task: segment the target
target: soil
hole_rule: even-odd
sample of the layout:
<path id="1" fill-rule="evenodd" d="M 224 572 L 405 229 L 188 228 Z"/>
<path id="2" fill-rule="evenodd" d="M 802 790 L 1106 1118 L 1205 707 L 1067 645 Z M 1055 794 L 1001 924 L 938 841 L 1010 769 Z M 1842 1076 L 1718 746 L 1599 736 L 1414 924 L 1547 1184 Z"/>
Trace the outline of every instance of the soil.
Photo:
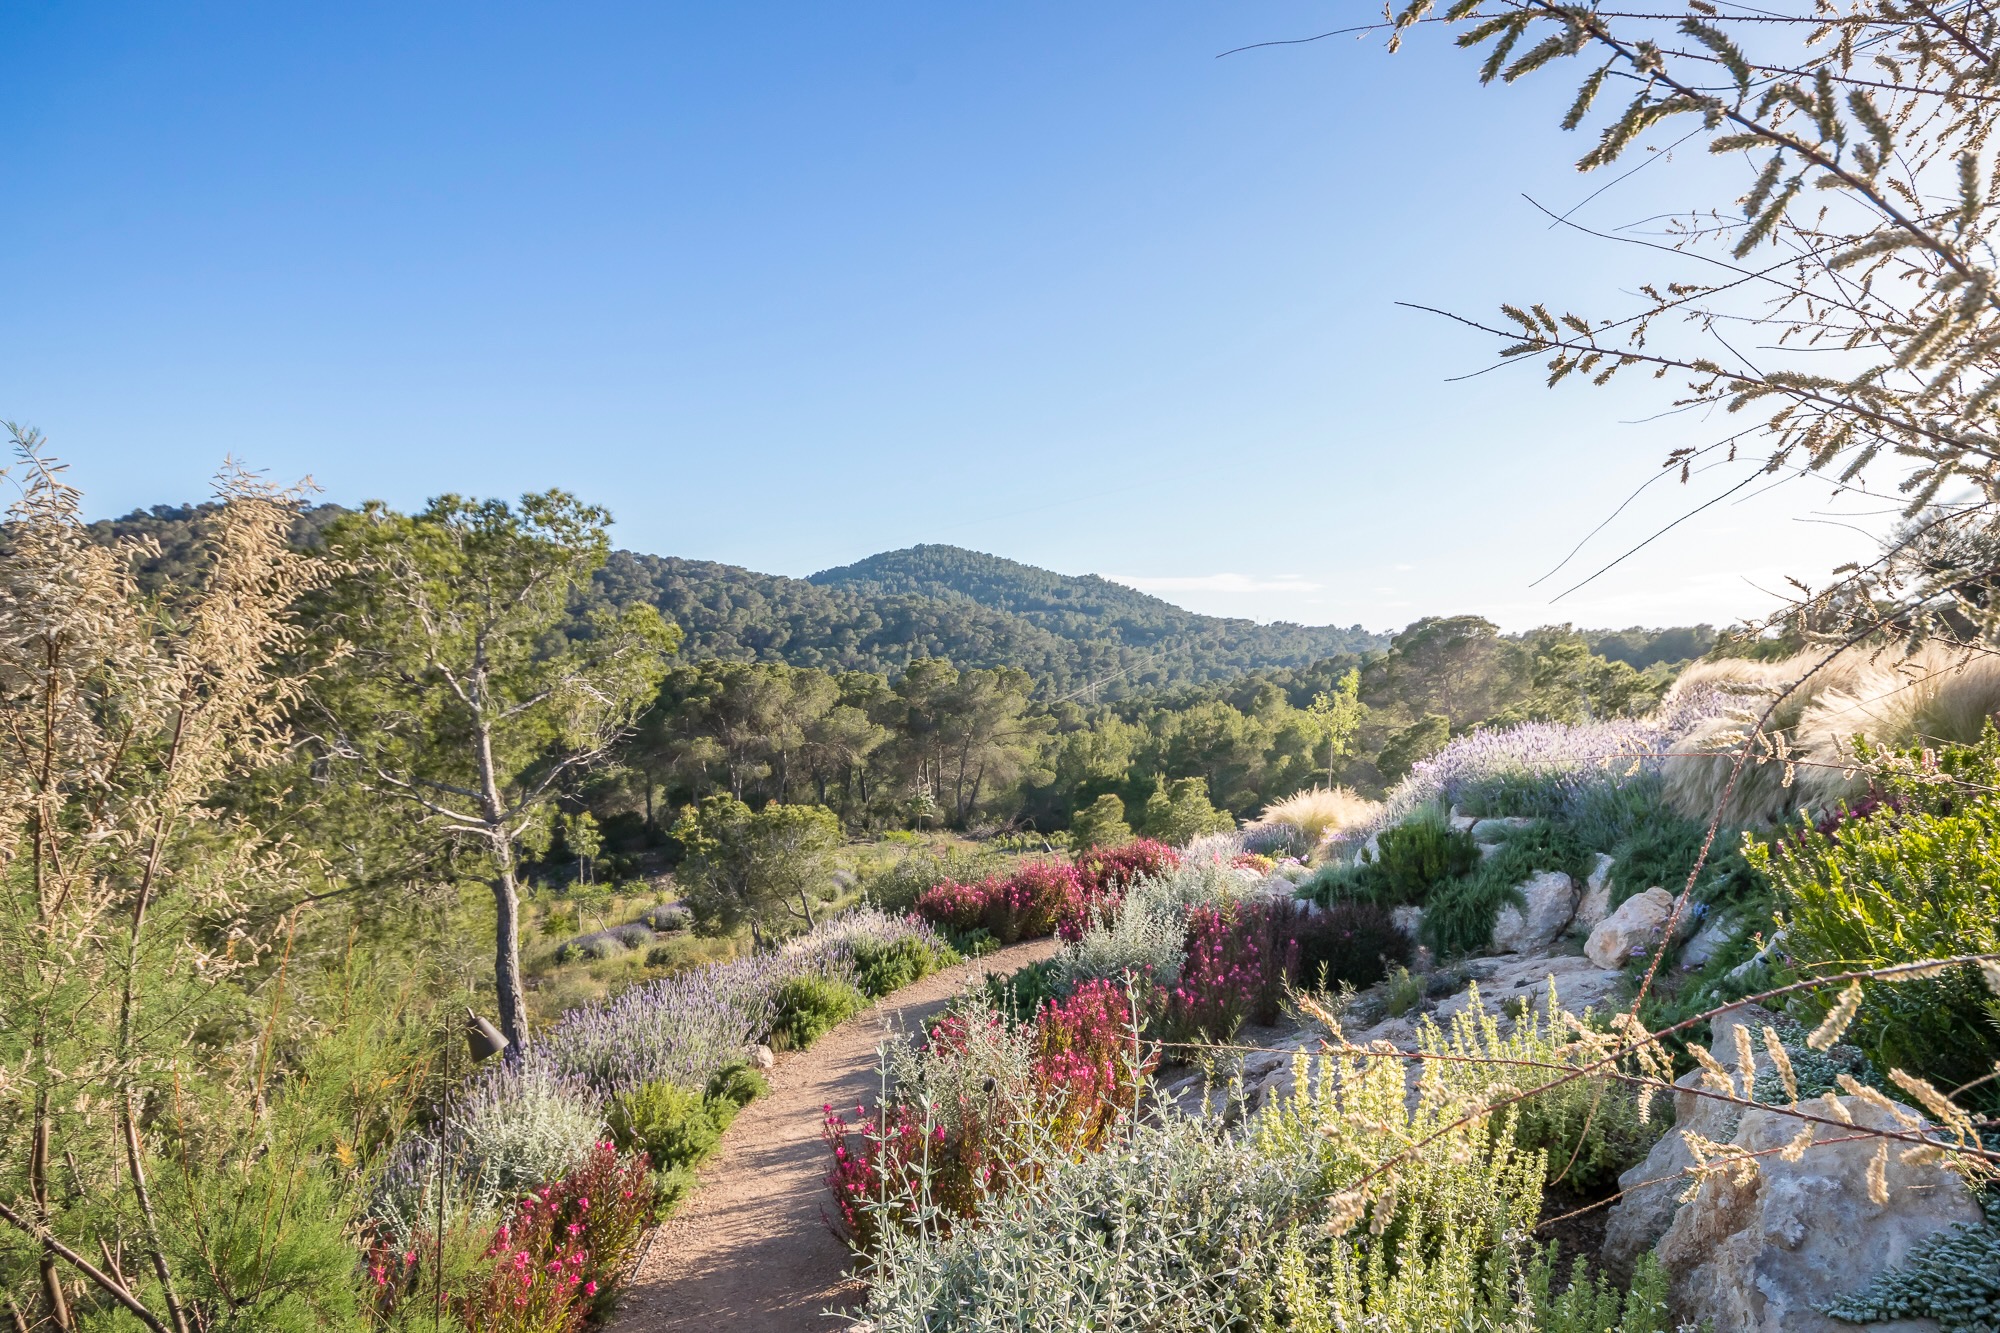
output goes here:
<path id="1" fill-rule="evenodd" d="M 699 1189 L 651 1238 L 611 1324 L 612 1333 L 721 1333 L 785 1333 L 838 1327 L 830 1312 L 857 1304 L 864 1293 L 848 1272 L 852 1255 L 827 1222 L 832 1203 L 824 1182 L 829 1158 L 820 1136 L 824 1105 L 850 1109 L 879 1095 L 877 1046 L 892 1033 L 912 1031 L 985 973 L 1008 973 L 1053 955 L 1055 940 L 1023 943 L 943 971 L 902 990 L 832 1031 L 807 1051 L 781 1055 L 770 1077 L 771 1094 L 747 1106 L 724 1136 L 718 1154 L 701 1170 Z"/>

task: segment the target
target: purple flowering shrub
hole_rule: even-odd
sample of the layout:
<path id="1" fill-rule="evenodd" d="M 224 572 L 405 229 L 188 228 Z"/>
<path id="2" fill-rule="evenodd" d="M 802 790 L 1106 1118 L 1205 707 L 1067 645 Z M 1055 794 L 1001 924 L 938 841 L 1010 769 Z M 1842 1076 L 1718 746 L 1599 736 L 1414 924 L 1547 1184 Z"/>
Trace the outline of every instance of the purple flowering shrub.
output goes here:
<path id="1" fill-rule="evenodd" d="M 1587 789 L 1642 773 L 1659 774 L 1666 758 L 1697 728 L 1734 708 L 1731 698 L 1711 688 L 1673 694 L 1659 710 L 1645 718 L 1601 720 L 1576 724 L 1533 722 L 1474 731 L 1453 739 L 1437 753 L 1417 763 L 1372 823 L 1347 835 L 1353 841 L 1399 823 L 1422 805 L 1457 806 L 1468 814 L 1546 816 L 1568 814 Z"/>
<path id="2" fill-rule="evenodd" d="M 1169 1044 L 1229 1039 L 1247 1019 L 1266 1024 L 1275 1021 L 1285 985 L 1298 979 L 1300 950 L 1297 934 L 1308 910 L 1301 904 L 1279 899 L 1195 907 L 1189 914 L 1183 960 L 1177 980 L 1156 997 L 1158 1031 Z"/>

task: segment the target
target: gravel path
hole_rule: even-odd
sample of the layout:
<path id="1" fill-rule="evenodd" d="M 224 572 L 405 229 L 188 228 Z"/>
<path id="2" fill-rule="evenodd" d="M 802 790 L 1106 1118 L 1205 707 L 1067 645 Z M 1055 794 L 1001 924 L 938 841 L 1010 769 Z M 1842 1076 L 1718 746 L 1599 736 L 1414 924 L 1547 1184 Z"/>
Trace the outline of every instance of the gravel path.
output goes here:
<path id="1" fill-rule="evenodd" d="M 770 1077 L 772 1094 L 747 1106 L 725 1135 L 718 1154 L 700 1171 L 700 1188 L 654 1236 L 611 1324 L 612 1333 L 724 1333 L 787 1333 L 840 1327 L 823 1312 L 860 1299 L 860 1287 L 846 1275 L 850 1254 L 825 1224 L 831 1201 L 823 1182 L 829 1159 L 820 1138 L 823 1104 L 846 1108 L 873 1099 L 879 1089 L 876 1047 L 891 1032 L 912 1030 L 982 973 L 1008 973 L 1053 954 L 1056 941 L 1041 939 L 945 970 L 897 993 L 831 1032 L 808 1051 L 782 1056 Z"/>

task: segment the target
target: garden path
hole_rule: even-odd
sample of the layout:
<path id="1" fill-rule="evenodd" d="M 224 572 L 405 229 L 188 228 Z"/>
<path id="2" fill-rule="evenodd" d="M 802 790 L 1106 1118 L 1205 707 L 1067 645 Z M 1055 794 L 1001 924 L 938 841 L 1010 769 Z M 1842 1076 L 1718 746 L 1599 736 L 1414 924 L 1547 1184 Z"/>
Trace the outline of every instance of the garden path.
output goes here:
<path id="1" fill-rule="evenodd" d="M 861 1287 L 847 1276 L 850 1254 L 825 1223 L 831 1202 L 823 1182 L 829 1159 L 820 1137 L 823 1106 L 852 1107 L 878 1094 L 877 1047 L 887 1034 L 914 1029 L 984 973 L 1007 973 L 1053 955 L 1056 941 L 1040 940 L 1016 945 L 942 971 L 896 993 L 829 1033 L 807 1051 L 781 1056 L 770 1075 L 771 1093 L 746 1107 L 724 1136 L 717 1154 L 700 1172 L 700 1187 L 652 1237 L 611 1325 L 613 1333 L 789 1333 L 837 1327 L 823 1312 L 859 1300 Z"/>

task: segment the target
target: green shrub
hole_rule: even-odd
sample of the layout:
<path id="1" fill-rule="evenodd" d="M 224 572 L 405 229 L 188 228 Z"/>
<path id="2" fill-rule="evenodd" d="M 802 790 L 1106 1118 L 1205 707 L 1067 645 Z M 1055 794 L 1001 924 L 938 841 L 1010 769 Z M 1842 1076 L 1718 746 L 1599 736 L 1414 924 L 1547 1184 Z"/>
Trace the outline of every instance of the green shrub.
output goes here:
<path id="1" fill-rule="evenodd" d="M 607 1118 L 614 1142 L 625 1152 L 646 1151 L 656 1172 L 691 1171 L 712 1154 L 737 1105 L 732 1099 L 706 1097 L 663 1079 L 613 1098 Z"/>
<path id="2" fill-rule="evenodd" d="M 773 996 L 777 1013 L 771 1032 L 772 1045 L 781 1049 L 804 1050 L 829 1031 L 867 1006 L 867 998 L 853 985 L 837 978 L 814 975 L 792 977 L 779 985 Z"/>
<path id="3" fill-rule="evenodd" d="M 1377 853 L 1357 863 L 1350 881 L 1356 895 L 1389 906 L 1424 902 L 1435 887 L 1468 874 L 1480 861 L 1477 845 L 1469 834 L 1449 828 L 1439 817 L 1419 817 L 1381 832 L 1376 839 Z"/>
<path id="4" fill-rule="evenodd" d="M 1400 1017 L 1411 1012 L 1417 1008 L 1425 996 L 1425 985 L 1423 977 L 1411 973 L 1406 966 L 1397 965 L 1388 972 L 1385 999 L 1386 1012 L 1392 1017 Z"/>
<path id="5" fill-rule="evenodd" d="M 1093 804 L 1076 812 L 1072 819 L 1070 832 L 1073 845 L 1080 847 L 1119 846 L 1132 840 L 1134 831 L 1127 821 L 1125 805 L 1116 794 L 1107 793 L 1099 796 Z"/>
<path id="6" fill-rule="evenodd" d="M 1195 777 L 1176 779 L 1170 784 L 1161 776 L 1144 804 L 1141 826 L 1146 836 L 1178 847 L 1207 834 L 1227 831 L 1235 827 L 1235 820 L 1229 813 L 1216 809 L 1211 803 L 1206 779 Z"/>
<path id="7" fill-rule="evenodd" d="M 1592 1274 L 1590 1264 L 1581 1254 L 1574 1258 L 1568 1285 L 1558 1294 L 1552 1294 L 1558 1247 L 1552 1242 L 1528 1261 L 1522 1278 L 1531 1326 L 1537 1333 L 1666 1333 L 1675 1327 L 1668 1314 L 1668 1279 L 1664 1268 L 1652 1252 L 1643 1253 L 1636 1265 L 1629 1291 L 1620 1292 L 1603 1273 Z"/>
<path id="8" fill-rule="evenodd" d="M 1898 964 L 1960 954 L 2000 952 L 2000 795 L 2000 738 L 1990 724 L 1980 745 L 1949 748 L 1937 756 L 1937 768 L 1955 783 L 1913 779 L 1888 780 L 1884 803 L 1871 816 L 1838 823 L 1826 834 L 1803 824 L 1771 846 L 1751 846 L 1748 856 L 1771 880 L 1778 894 L 1793 966 L 1807 974 Z M 1863 1001 L 1847 1036 L 1881 1070 L 1904 1069 L 1947 1087 L 1983 1078 L 2000 1056 L 2000 1007 L 1974 967 L 1963 966 L 1935 979 L 1863 985 Z M 1981 1104 L 1992 1104 L 2000 1093 L 1990 1081 L 1976 1094 Z M 1921 774 L 1922 758 L 1912 755 L 1912 769 Z M 1815 997 L 1823 1008 L 1835 997 Z"/>
<path id="9" fill-rule="evenodd" d="M 1044 1001 L 1060 997 L 1063 978 L 1056 959 L 1051 959 L 1026 966 L 1008 975 L 988 974 L 981 993 L 989 1007 L 1019 1023 L 1030 1021 Z"/>
<path id="10" fill-rule="evenodd" d="M 919 937 L 905 936 L 888 943 L 867 940 L 857 941 L 852 949 L 861 991 L 867 996 L 878 998 L 909 985 L 956 960 Z"/>
<path id="11" fill-rule="evenodd" d="M 739 1109 L 757 1098 L 769 1094 L 769 1085 L 763 1074 L 749 1062 L 739 1059 L 727 1063 L 711 1077 L 706 1089 L 707 1098 L 725 1100 Z"/>
<path id="12" fill-rule="evenodd" d="M 973 959 L 988 956 L 1003 947 L 990 931 L 982 927 L 975 927 L 969 930 L 950 934 L 951 949 L 962 958 Z"/>
<path id="13" fill-rule="evenodd" d="M 1549 821 L 1542 821 L 1508 833 L 1495 851 L 1467 873 L 1436 888 L 1425 901 L 1425 916 L 1421 932 L 1424 943 L 1441 956 L 1471 952 L 1487 947 L 1497 915 L 1506 904 L 1522 902 L 1518 886 L 1539 871 L 1562 871 L 1580 882 L 1588 875 L 1593 857 L 1564 825 Z"/>

